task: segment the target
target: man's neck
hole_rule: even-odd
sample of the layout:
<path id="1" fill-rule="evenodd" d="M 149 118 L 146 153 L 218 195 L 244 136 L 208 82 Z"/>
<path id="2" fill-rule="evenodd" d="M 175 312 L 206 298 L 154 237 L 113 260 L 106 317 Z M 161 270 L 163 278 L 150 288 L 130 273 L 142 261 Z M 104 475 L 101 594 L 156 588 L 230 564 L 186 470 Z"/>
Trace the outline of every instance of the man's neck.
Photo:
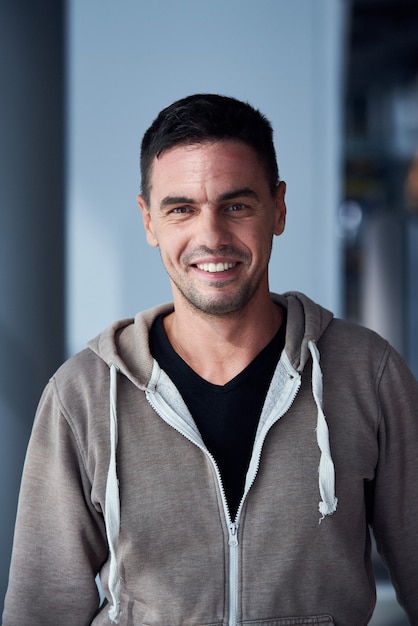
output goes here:
<path id="1" fill-rule="evenodd" d="M 175 350 L 199 376 L 214 384 L 224 385 L 244 369 L 271 340 L 279 330 L 283 320 L 283 310 L 269 299 L 263 306 L 249 306 L 243 311 L 234 316 L 221 317 L 207 316 L 188 307 L 175 307 L 175 311 L 164 319 L 164 328 L 170 342 Z"/>

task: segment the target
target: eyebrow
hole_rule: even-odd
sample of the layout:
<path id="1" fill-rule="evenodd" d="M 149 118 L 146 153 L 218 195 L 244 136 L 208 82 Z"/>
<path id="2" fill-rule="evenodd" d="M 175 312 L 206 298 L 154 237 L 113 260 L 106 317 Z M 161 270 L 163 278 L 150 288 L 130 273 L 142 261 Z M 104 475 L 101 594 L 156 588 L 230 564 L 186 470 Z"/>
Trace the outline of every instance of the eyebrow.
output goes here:
<path id="1" fill-rule="evenodd" d="M 241 188 L 227 192 L 218 196 L 217 201 L 226 201 L 241 197 L 254 199 L 258 200 L 259 198 L 258 194 L 250 188 L 245 187 Z"/>
<path id="2" fill-rule="evenodd" d="M 259 199 L 258 195 L 255 191 L 250 188 L 245 187 L 220 194 L 216 199 L 217 202 L 223 202 L 241 197 L 250 198 L 258 200 Z M 195 199 L 184 196 L 167 196 L 160 202 L 160 208 L 163 208 L 177 204 L 197 204 Z"/>
<path id="3" fill-rule="evenodd" d="M 167 196 L 161 201 L 160 206 L 160 208 L 164 208 L 172 205 L 179 204 L 193 204 L 196 202 L 192 199 L 184 196 Z"/>

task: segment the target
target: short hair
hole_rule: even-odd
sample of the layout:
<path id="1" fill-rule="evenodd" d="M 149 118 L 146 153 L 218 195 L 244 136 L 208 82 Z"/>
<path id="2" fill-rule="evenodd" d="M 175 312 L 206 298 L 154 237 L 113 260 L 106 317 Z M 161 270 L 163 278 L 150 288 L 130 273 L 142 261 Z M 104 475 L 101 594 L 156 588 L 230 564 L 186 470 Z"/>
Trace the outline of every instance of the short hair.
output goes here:
<path id="1" fill-rule="evenodd" d="M 234 98 L 215 94 L 195 94 L 179 100 L 162 110 L 144 135 L 141 146 L 140 164 L 142 183 L 142 194 L 148 203 L 150 198 L 150 185 L 152 162 L 167 150 L 176 146 L 223 140 L 237 140 L 245 143 L 254 149 L 265 168 L 268 183 L 273 195 L 279 181 L 279 175 L 273 139 L 273 130 L 270 122 L 261 112 L 250 105 Z"/>

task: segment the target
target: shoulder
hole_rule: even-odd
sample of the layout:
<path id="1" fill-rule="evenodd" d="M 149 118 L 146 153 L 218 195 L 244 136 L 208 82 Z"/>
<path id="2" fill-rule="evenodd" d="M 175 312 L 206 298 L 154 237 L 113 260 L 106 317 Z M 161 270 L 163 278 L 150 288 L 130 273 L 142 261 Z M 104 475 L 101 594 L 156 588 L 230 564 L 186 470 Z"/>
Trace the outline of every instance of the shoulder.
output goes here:
<path id="1" fill-rule="evenodd" d="M 386 339 L 374 331 L 358 324 L 343 320 L 338 318 L 334 318 L 321 337 L 318 343 L 322 362 L 330 361 L 335 366 L 353 368 L 364 371 L 365 368 L 376 373 L 383 368 L 390 355 L 395 352 Z"/>
<path id="2" fill-rule="evenodd" d="M 364 343 L 368 347 L 380 348 L 384 350 L 389 346 L 388 341 L 376 332 L 359 324 L 338 318 L 333 318 L 323 336 L 328 340 L 337 341 L 348 348 L 351 345 L 357 345 L 361 348 Z"/>
<path id="3" fill-rule="evenodd" d="M 51 378 L 48 386 L 55 399 L 55 402 L 68 422 L 74 426 L 81 423 L 85 423 L 87 417 L 92 420 L 97 416 L 108 414 L 110 377 L 108 365 L 90 349 L 86 348 L 64 362 Z"/>
<path id="4" fill-rule="evenodd" d="M 91 388 L 92 384 L 99 385 L 105 380 L 107 380 L 109 375 L 109 368 L 102 358 L 96 354 L 89 348 L 85 348 L 80 352 L 71 357 L 60 366 L 51 379 L 59 389 L 62 392 L 76 388 L 80 389 Z"/>

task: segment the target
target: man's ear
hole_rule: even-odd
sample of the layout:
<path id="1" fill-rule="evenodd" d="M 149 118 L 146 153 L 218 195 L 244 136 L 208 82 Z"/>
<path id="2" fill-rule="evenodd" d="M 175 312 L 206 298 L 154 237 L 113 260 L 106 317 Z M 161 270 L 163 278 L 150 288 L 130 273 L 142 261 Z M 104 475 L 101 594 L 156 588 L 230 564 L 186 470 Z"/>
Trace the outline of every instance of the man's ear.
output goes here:
<path id="1" fill-rule="evenodd" d="M 142 217 L 147 241 L 150 246 L 154 247 L 158 247 L 158 240 L 155 233 L 152 221 L 150 209 L 146 201 L 143 196 L 139 195 L 137 197 L 137 202 L 142 214 Z"/>
<path id="2" fill-rule="evenodd" d="M 278 185 L 276 191 L 275 201 L 276 209 L 274 225 L 274 235 L 281 235 L 285 229 L 286 215 L 286 204 L 285 202 L 286 184 L 283 180 Z"/>

